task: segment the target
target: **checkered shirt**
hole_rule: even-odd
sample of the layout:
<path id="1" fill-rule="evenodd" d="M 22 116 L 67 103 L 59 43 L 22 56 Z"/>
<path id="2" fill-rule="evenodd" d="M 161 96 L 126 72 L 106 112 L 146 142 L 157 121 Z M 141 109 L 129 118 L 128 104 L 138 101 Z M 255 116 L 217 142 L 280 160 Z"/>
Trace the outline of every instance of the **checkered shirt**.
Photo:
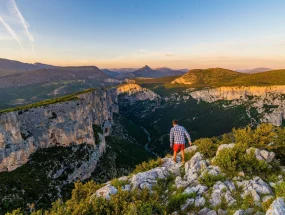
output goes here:
<path id="1" fill-rule="evenodd" d="M 189 134 L 183 126 L 175 125 L 172 129 L 171 127 L 170 134 L 170 144 L 174 144 L 172 143 L 179 144 L 185 144 L 185 135 L 190 143 L 191 141 L 191 139 Z"/>

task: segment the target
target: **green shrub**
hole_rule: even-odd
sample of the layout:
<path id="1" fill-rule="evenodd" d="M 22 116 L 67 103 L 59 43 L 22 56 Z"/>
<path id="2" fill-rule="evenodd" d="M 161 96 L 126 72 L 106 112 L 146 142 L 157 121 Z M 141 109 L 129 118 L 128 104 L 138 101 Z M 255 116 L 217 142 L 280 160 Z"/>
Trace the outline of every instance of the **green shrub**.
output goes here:
<path id="1" fill-rule="evenodd" d="M 211 140 L 213 139 L 207 138 L 202 138 L 195 141 L 194 144 L 198 146 L 197 151 L 198 151 L 204 155 L 205 157 L 210 158 L 215 156 L 218 146 L 218 144 L 216 144 Z"/>
<path id="2" fill-rule="evenodd" d="M 135 171 L 134 169 L 133 173 L 136 174 L 140 172 L 144 172 L 160 166 L 162 164 L 162 160 L 163 159 L 159 158 L 156 160 L 152 159 L 147 162 L 144 162 L 136 166 Z"/>
<path id="3" fill-rule="evenodd" d="M 275 189 L 275 193 L 277 197 L 283 197 L 284 199 L 285 195 L 285 182 L 283 182 L 281 183 L 276 185 Z"/>
<path id="4" fill-rule="evenodd" d="M 195 151 L 190 151 L 192 152 L 185 152 L 185 158 L 184 156 L 185 162 L 186 162 L 190 160 L 195 154 Z"/>
<path id="5" fill-rule="evenodd" d="M 202 177 L 199 178 L 199 182 L 202 184 L 204 184 L 209 187 L 212 187 L 215 183 L 219 181 L 223 181 L 226 180 L 226 177 L 221 175 L 222 174 L 215 175 L 209 174 L 208 170 L 207 172 L 204 173 Z"/>
<path id="6" fill-rule="evenodd" d="M 238 162 L 239 160 L 238 155 L 238 151 L 234 148 L 226 148 L 222 150 L 221 150 L 217 156 L 215 158 L 214 163 L 220 167 L 223 170 L 227 172 L 234 172 L 238 170 Z"/>
<path id="7" fill-rule="evenodd" d="M 115 179 L 111 181 L 111 185 L 117 188 L 120 188 L 128 184 L 129 184 L 128 180 L 121 180 Z"/>
<path id="8" fill-rule="evenodd" d="M 185 201 L 190 198 L 194 198 L 196 197 L 196 193 L 184 194 L 180 192 L 178 192 L 178 193 L 170 197 L 167 208 L 168 208 L 168 211 L 173 211 L 171 212 L 175 211 L 180 210 L 181 205 L 185 204 Z"/>

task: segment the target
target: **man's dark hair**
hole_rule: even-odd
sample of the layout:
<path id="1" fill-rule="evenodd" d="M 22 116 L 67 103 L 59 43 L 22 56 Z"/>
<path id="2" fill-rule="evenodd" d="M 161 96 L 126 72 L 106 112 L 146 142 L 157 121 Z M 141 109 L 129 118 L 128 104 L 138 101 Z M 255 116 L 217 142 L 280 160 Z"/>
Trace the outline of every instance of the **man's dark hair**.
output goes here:
<path id="1" fill-rule="evenodd" d="M 171 122 L 175 125 L 179 124 L 178 123 L 178 120 L 174 120 Z"/>

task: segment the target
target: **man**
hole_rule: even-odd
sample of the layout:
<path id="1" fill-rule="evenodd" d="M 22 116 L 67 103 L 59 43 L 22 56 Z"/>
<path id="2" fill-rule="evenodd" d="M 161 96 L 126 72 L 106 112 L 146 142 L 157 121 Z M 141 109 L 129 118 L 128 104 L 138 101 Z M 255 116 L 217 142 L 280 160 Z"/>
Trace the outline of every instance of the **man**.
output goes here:
<path id="1" fill-rule="evenodd" d="M 185 158 L 184 154 L 185 144 L 185 136 L 187 137 L 190 147 L 192 144 L 191 139 L 189 134 L 183 126 L 178 125 L 178 121 L 177 120 L 173 120 L 172 122 L 173 126 L 170 131 L 170 145 L 171 149 L 173 146 L 174 155 L 173 160 L 176 164 L 176 157 L 179 150 L 181 150 L 182 158 L 182 163 L 185 163 L 184 157 Z M 174 146 L 173 144 L 174 142 Z"/>

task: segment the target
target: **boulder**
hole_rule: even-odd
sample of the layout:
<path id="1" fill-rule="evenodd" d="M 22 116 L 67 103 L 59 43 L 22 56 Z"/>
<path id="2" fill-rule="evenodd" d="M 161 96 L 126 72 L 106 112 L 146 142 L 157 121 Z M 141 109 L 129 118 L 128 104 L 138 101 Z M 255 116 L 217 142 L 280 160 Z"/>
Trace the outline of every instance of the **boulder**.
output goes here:
<path id="1" fill-rule="evenodd" d="M 103 187 L 97 190 L 95 194 L 97 197 L 101 197 L 106 199 L 109 200 L 111 196 L 112 195 L 116 194 L 118 192 L 117 188 L 109 184 L 108 184 Z M 93 194 L 90 199 L 92 200 L 95 197 L 94 194 Z"/>
<path id="2" fill-rule="evenodd" d="M 282 198 L 277 198 L 277 199 L 273 201 L 266 213 L 266 215 L 284 215 L 285 213 L 285 206 L 284 199 Z"/>
<path id="3" fill-rule="evenodd" d="M 255 151 L 254 152 L 256 159 L 264 161 L 268 163 L 272 161 L 275 157 L 275 153 L 273 152 L 269 152 L 265 150 L 260 150 L 256 148 L 252 148 L 252 147 L 248 149 L 247 148 L 246 152 L 248 155 L 251 151 Z"/>
<path id="4" fill-rule="evenodd" d="M 193 170 L 198 172 L 206 168 L 207 166 L 207 164 L 202 155 L 200 152 L 197 152 L 190 160 L 185 163 L 185 173 L 188 174 L 188 172 L 192 170 L 193 172 Z"/>
<path id="5" fill-rule="evenodd" d="M 200 196 L 198 197 L 196 197 L 195 202 L 195 207 L 201 207 L 205 205 L 206 201 L 204 197 Z"/>
<path id="6" fill-rule="evenodd" d="M 135 175 L 134 174 L 130 180 L 132 185 L 133 185 L 133 189 L 137 188 L 141 188 L 142 189 L 147 188 L 151 189 L 154 184 L 156 184 L 157 180 L 158 179 L 162 179 L 166 178 L 170 174 L 166 167 L 158 167 L 148 171 L 139 173 Z"/>

